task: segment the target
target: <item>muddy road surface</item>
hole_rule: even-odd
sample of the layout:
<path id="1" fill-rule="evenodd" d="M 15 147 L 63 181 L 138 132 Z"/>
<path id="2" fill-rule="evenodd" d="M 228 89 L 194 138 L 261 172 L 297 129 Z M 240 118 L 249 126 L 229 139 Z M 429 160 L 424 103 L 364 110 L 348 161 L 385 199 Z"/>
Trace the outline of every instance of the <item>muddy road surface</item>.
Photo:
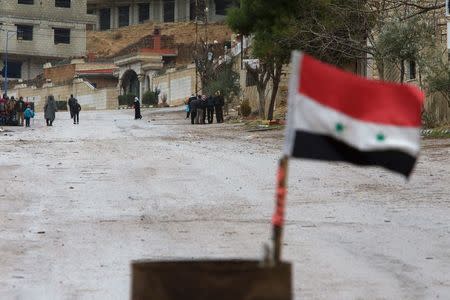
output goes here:
<path id="1" fill-rule="evenodd" d="M 0 299 L 128 299 L 130 294 L 130 261 L 138 259 L 207 258 L 258 258 L 262 256 L 262 245 L 270 240 L 270 223 L 273 206 L 276 165 L 281 153 L 282 131 L 249 132 L 240 124 L 218 124 L 192 127 L 184 118 L 183 111 L 163 110 L 144 111 L 144 119 L 135 122 L 132 111 L 81 112 L 80 125 L 73 125 L 67 113 L 58 113 L 53 127 L 43 126 L 42 114 L 38 114 L 31 129 L 9 128 L 0 134 Z M 450 299 L 450 140 L 425 140 L 421 158 L 410 181 L 376 168 L 364 169 L 343 164 L 305 161 L 293 161 L 290 166 L 288 203 L 283 256 L 295 265 L 294 290 L 296 299 Z"/>

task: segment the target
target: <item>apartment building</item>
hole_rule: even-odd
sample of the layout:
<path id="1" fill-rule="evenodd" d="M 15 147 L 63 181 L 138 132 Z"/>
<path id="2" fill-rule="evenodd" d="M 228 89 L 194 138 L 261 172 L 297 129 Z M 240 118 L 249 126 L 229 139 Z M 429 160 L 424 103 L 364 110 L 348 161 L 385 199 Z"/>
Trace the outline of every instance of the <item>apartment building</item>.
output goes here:
<path id="1" fill-rule="evenodd" d="M 224 20 L 226 13 L 226 9 L 231 6 L 233 0 L 127 0 L 88 0 L 88 13 L 96 15 L 97 19 L 95 29 L 100 30 L 107 30 L 150 21 L 159 22 L 180 22 L 194 20 L 196 16 L 205 11 L 209 22 L 214 22 Z"/>
<path id="2" fill-rule="evenodd" d="M 6 52 L 8 57 L 8 78 L 28 80 L 33 78 L 42 73 L 44 64 L 62 59 L 85 56 L 86 52 L 86 25 L 95 25 L 96 17 L 87 14 L 87 0 L 0 0 L 0 50 L 2 66 L 6 64 Z M 5 78 L 5 68 L 3 67 L 1 75 Z"/>

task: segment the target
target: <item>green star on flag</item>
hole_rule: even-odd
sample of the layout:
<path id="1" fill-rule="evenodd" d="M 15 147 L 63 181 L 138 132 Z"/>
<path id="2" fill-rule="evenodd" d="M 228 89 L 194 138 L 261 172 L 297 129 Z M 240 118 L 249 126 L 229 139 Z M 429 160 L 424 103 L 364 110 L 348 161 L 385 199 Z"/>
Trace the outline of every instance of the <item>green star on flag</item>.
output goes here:
<path id="1" fill-rule="evenodd" d="M 386 138 L 384 134 L 382 133 L 380 133 L 376 136 L 377 140 L 377 141 L 381 142 L 385 140 Z"/>
<path id="2" fill-rule="evenodd" d="M 344 131 L 344 125 L 341 123 L 337 123 L 335 128 L 338 133 L 340 133 Z"/>

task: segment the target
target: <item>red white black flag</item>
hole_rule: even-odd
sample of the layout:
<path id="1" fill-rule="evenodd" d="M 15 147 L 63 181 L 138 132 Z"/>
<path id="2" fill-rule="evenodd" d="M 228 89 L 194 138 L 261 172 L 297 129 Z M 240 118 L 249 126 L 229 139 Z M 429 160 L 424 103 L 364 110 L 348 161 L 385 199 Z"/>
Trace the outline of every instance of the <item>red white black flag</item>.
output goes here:
<path id="1" fill-rule="evenodd" d="M 413 86 L 368 80 L 323 63 L 299 52 L 294 52 L 292 60 L 293 69 L 289 90 L 289 102 L 285 149 L 285 154 L 292 157 L 333 161 L 343 161 L 365 166 L 376 165 L 409 176 L 413 169 L 420 149 L 421 114 L 424 98 L 423 92 Z"/>

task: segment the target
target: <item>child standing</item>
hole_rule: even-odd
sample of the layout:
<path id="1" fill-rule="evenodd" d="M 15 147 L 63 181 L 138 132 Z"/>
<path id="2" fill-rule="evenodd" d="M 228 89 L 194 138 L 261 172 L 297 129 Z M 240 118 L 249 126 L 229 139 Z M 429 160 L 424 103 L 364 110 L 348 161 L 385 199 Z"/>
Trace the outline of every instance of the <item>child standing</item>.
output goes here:
<path id="1" fill-rule="evenodd" d="M 30 119 L 33 118 L 34 118 L 34 113 L 32 109 L 31 111 L 31 107 L 29 104 L 24 112 L 24 115 L 26 127 L 30 127 Z"/>

